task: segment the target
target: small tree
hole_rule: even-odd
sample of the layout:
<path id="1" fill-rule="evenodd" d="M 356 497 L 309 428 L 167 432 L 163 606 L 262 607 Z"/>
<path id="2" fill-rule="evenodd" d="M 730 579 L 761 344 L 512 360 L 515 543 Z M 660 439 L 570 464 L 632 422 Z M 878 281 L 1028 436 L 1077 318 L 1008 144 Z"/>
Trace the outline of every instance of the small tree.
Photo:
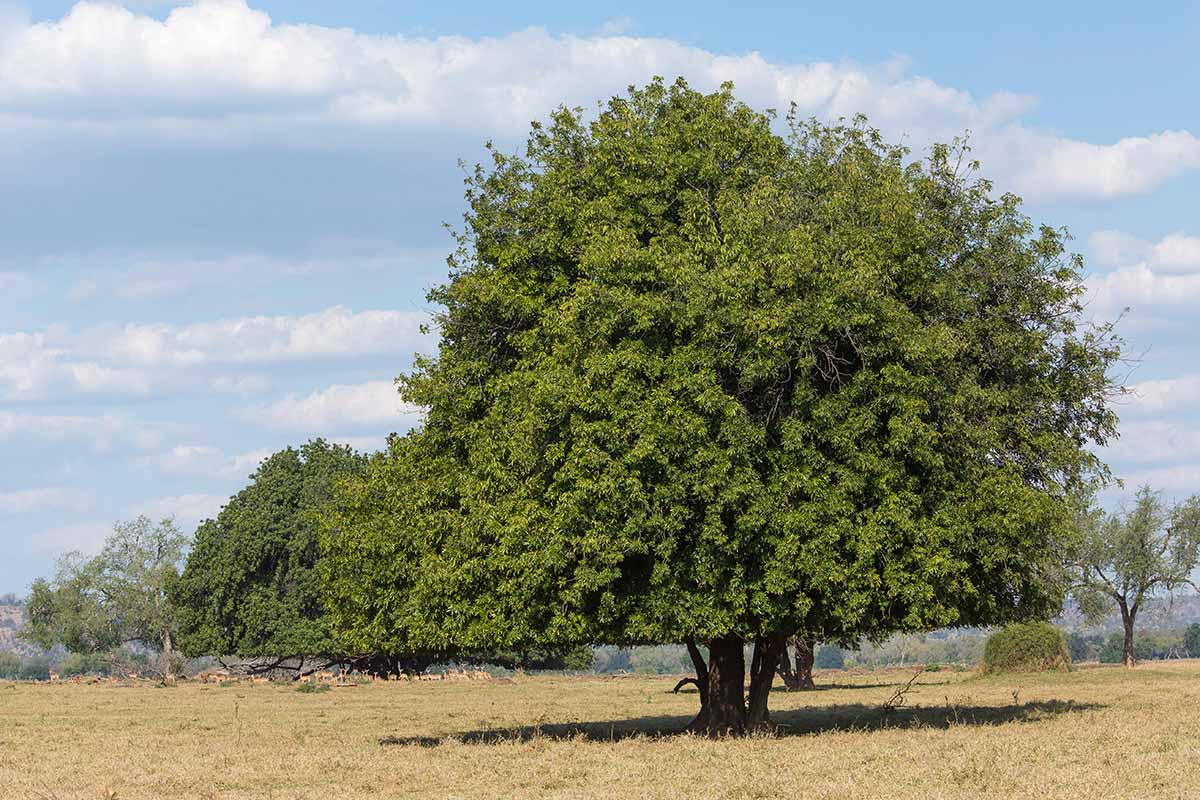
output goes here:
<path id="1" fill-rule="evenodd" d="M 1079 515 L 1081 539 L 1074 564 L 1076 583 L 1073 594 L 1087 618 L 1097 619 L 1108 613 L 1115 604 L 1120 613 L 1123 627 L 1123 664 L 1132 668 L 1136 659 L 1134 624 L 1144 601 L 1158 591 L 1170 592 L 1182 586 L 1196 586 L 1189 577 L 1200 555 L 1200 494 L 1182 504 L 1168 508 L 1158 493 L 1144 486 L 1137 494 L 1134 506 L 1129 512 L 1109 514 L 1089 506 Z"/>
<path id="2" fill-rule="evenodd" d="M 60 558 L 54 578 L 35 580 L 26 606 L 27 620 L 22 637 L 46 649 L 60 643 L 75 654 L 109 653 L 122 645 L 135 643 L 159 652 L 162 677 L 171 678 L 180 670 L 175 651 L 176 626 L 174 610 L 168 599 L 187 540 L 170 518 L 156 524 L 143 515 L 135 520 L 117 523 L 99 555 L 89 559 L 74 551 Z"/>
<path id="3" fill-rule="evenodd" d="M 362 471 L 367 459 L 348 448 L 317 439 L 297 449 L 289 447 L 264 459 L 246 487 L 233 496 L 215 520 L 207 520 L 197 529 L 195 542 L 172 598 L 178 606 L 182 649 L 189 655 L 235 656 L 250 659 L 263 668 L 290 665 L 302 670 L 306 657 L 338 662 L 341 656 L 331 636 L 327 615 L 320 598 L 317 516 L 330 497 L 334 482 Z"/>
<path id="4" fill-rule="evenodd" d="M 1200 658 L 1200 623 L 1193 623 L 1187 627 L 1184 634 L 1183 641 L 1184 648 L 1189 658 Z"/>

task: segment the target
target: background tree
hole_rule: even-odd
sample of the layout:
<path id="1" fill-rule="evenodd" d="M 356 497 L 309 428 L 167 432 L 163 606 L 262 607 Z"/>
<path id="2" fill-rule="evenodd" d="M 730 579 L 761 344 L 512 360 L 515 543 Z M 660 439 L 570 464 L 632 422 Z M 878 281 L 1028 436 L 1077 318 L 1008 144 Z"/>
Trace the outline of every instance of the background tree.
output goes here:
<path id="1" fill-rule="evenodd" d="M 316 439 L 296 449 L 290 447 L 265 458 L 250 478 L 250 484 L 233 496 L 214 520 L 201 523 L 173 597 L 178 609 L 181 648 L 190 655 L 234 656 L 259 661 L 258 667 L 303 666 L 305 659 L 339 660 L 342 654 L 332 637 L 328 617 L 320 597 L 318 518 L 337 481 L 361 473 L 367 459 L 350 448 Z"/>
<path id="2" fill-rule="evenodd" d="M 1078 515 L 1081 539 L 1074 563 L 1076 581 L 1075 596 L 1084 614 L 1092 619 L 1100 619 L 1115 605 L 1120 613 L 1123 629 L 1122 662 L 1132 668 L 1137 657 L 1134 634 L 1136 620 L 1145 600 L 1158 591 L 1170 592 L 1182 586 L 1196 587 L 1190 577 L 1200 555 L 1200 494 L 1175 507 L 1165 506 L 1159 493 L 1146 486 L 1138 491 L 1133 507 L 1126 512 L 1109 514 L 1091 506 Z"/>
<path id="3" fill-rule="evenodd" d="M 158 652 L 161 673 L 168 678 L 178 673 L 180 664 L 175 652 L 176 618 L 169 597 L 188 540 L 169 518 L 157 524 L 143 516 L 131 521 L 117 523 L 97 556 L 89 559 L 74 551 L 60 558 L 54 578 L 35 580 L 26 607 L 27 622 L 21 636 L 44 649 L 60 643 L 74 654 L 110 653 L 120 646 L 134 643 Z"/>
<path id="4" fill-rule="evenodd" d="M 1183 641 L 1184 648 L 1190 658 L 1200 658 L 1200 623 L 1193 623 L 1185 629 Z"/>
<path id="5" fill-rule="evenodd" d="M 813 671 L 816 643 L 815 639 L 810 635 L 800 635 L 791 638 L 789 643 L 795 652 L 795 667 L 792 666 L 790 653 L 786 645 L 781 654 L 779 671 L 786 687 L 792 691 L 814 689 Z"/>
<path id="6" fill-rule="evenodd" d="M 428 409 L 425 427 L 346 495 L 329 529 L 330 601 L 341 633 L 362 645 L 470 648 L 688 642 L 707 646 L 707 660 L 695 659 L 702 692 L 696 730 L 740 733 L 766 722 L 769 689 L 787 637 L 818 629 L 834 640 L 951 625 L 988 624 L 1049 612 L 1057 603 L 1041 572 L 1070 528 L 1065 498 L 1071 486 L 1102 468 L 1088 446 L 1114 435 L 1108 369 L 1120 352 L 1108 329 L 1080 329 L 1080 261 L 1066 254 L 1064 233 L 1031 224 L 1013 195 L 992 196 L 990 183 L 974 179 L 960 149 L 938 146 L 920 163 L 862 123 L 832 126 L 787 120 L 787 136 L 776 135 L 773 118 L 735 101 L 730 86 L 707 96 L 657 82 L 610 101 L 592 122 L 565 108 L 532 130 L 524 156 L 498 154 L 468 180 L 466 227 L 447 283 L 429 295 L 441 307 L 439 352 L 400 379 L 403 397 Z M 743 645 L 753 643 L 748 696 Z"/>

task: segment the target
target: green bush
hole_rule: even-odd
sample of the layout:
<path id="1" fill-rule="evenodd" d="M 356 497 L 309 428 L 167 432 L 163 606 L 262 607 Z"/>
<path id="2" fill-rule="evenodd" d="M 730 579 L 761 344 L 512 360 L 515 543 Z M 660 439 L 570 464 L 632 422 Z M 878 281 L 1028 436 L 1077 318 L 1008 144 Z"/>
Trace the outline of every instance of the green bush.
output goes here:
<path id="1" fill-rule="evenodd" d="M 1061 670 L 1070 669 L 1071 660 L 1065 637 L 1059 629 L 1046 622 L 1030 622 L 1010 625 L 990 636 L 985 645 L 983 665 L 984 672 L 1007 672 Z"/>

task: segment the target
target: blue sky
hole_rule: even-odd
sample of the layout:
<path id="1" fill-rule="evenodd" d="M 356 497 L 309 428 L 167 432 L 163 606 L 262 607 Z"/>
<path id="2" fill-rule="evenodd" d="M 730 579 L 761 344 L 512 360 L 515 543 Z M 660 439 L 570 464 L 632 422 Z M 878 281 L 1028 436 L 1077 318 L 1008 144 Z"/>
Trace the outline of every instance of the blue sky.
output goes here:
<path id="1" fill-rule="evenodd" d="M 918 151 L 969 129 L 986 175 L 1025 198 L 1035 219 L 1070 227 L 1089 266 L 1089 313 L 1106 320 L 1131 307 L 1120 328 L 1142 360 L 1129 377 L 1138 394 L 1122 406 L 1122 438 L 1105 455 L 1131 488 L 1147 480 L 1175 498 L 1200 490 L 1200 368 L 1195 319 L 1200 296 L 1200 58 L 1200 5 L 1014 2 L 981 10 L 962 3 L 745 5 L 733 13 L 726 4 L 446 4 L 199 1 L 191 4 L 37 2 L 0 6 L 0 224 L 0 451 L 0 590 L 21 591 L 66 548 L 94 549 L 116 519 L 173 514 L 188 528 L 217 510 L 265 453 L 319 435 L 372 449 L 419 417 L 395 398 L 390 381 L 433 343 L 419 333 L 427 288 L 441 279 L 450 241 L 440 223 L 459 219 L 463 192 L 457 159 L 476 160 L 487 138 L 515 148 L 529 123 L 560 103 L 589 105 L 658 74 L 709 89 L 727 78 L 755 106 L 784 108 L 795 99 L 802 113 L 828 119 L 859 112 Z"/>

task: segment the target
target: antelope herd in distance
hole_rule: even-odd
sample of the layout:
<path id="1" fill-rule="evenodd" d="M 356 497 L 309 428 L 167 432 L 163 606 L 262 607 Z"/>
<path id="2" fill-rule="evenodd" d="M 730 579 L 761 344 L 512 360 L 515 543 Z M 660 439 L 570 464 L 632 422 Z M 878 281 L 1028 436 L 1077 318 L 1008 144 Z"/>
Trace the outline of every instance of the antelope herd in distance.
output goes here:
<path id="1" fill-rule="evenodd" d="M 365 675 L 350 676 L 346 673 L 336 673 L 329 670 L 314 672 L 296 679 L 288 679 L 290 683 L 352 687 L 361 683 L 372 682 L 454 681 L 477 680 L 495 681 L 499 683 L 513 683 L 511 678 L 495 678 L 483 669 L 457 669 L 444 672 L 422 673 L 411 675 L 392 675 L 385 678 Z M 178 679 L 208 684 L 241 683 L 271 683 L 273 679 L 265 675 L 238 674 L 223 670 L 205 670 L 190 678 Z M 64 678 L 58 673 L 50 672 L 47 683 L 97 684 L 101 683 L 118 684 L 150 678 L 134 671 L 122 676 L 99 677 L 92 675 L 76 675 Z"/>

